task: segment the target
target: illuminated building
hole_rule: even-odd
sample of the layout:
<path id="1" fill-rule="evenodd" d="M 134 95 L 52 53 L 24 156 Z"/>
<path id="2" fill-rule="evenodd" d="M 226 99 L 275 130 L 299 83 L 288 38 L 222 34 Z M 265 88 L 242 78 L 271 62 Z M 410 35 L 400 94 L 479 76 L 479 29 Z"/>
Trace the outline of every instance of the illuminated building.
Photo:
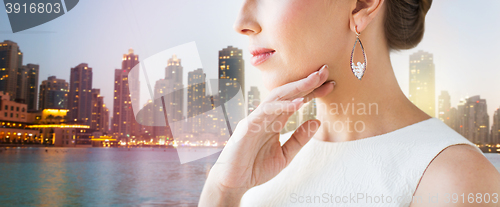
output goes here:
<path id="1" fill-rule="evenodd" d="M 498 107 L 494 113 L 493 120 L 493 124 L 491 130 L 491 143 L 494 144 L 500 144 L 500 110 Z"/>
<path id="2" fill-rule="evenodd" d="M 90 127 L 93 132 L 101 132 L 101 134 L 106 134 L 108 133 L 109 123 L 109 111 L 105 105 L 104 102 L 104 97 L 100 95 L 100 89 L 92 89 L 92 96 L 91 123 Z"/>
<path id="3" fill-rule="evenodd" d="M 168 140 L 173 138 L 172 129 L 176 129 L 176 132 L 182 133 L 183 129 L 184 107 L 184 86 L 182 82 L 183 80 L 183 68 L 180 60 L 175 54 L 168 61 L 165 70 L 165 78 L 156 81 L 154 88 L 154 99 L 157 100 L 164 98 L 168 122 L 168 126 L 164 127 L 153 127 L 153 136 L 160 139 L 166 138 Z M 154 115 L 164 117 L 163 107 L 155 107 L 156 111 Z M 161 101 L 157 103 L 162 103 Z"/>
<path id="4" fill-rule="evenodd" d="M 242 50 L 231 46 L 230 46 L 219 51 L 219 69 L 218 73 L 219 83 L 220 102 L 225 104 L 228 118 L 230 122 L 232 132 L 235 128 L 238 122 L 244 118 L 246 114 L 245 109 L 244 90 L 245 92 L 245 74 L 244 61 L 242 55 Z M 243 93 L 235 99 L 237 100 L 232 100 L 233 96 L 239 92 Z"/>
<path id="5" fill-rule="evenodd" d="M 458 131 L 461 135 L 468 139 L 472 142 L 479 145 L 484 144 L 490 143 L 489 128 L 489 116 L 487 113 L 487 107 L 485 99 L 480 99 L 480 96 L 474 96 L 466 99 L 459 103 L 457 107 L 457 121 L 459 126 Z"/>
<path id="6" fill-rule="evenodd" d="M 23 60 L 23 53 L 21 52 L 17 43 L 7 40 L 3 41 L 5 42 L 0 42 L 0 91 L 4 91 L 10 95 L 11 100 L 13 100 L 18 96 L 16 95 L 17 89 L 17 73 L 19 68 L 21 68 Z"/>
<path id="7" fill-rule="evenodd" d="M 206 75 L 201 68 L 196 70 L 188 73 L 188 85 L 187 116 L 193 121 L 190 121 L 188 126 L 185 127 L 188 129 L 185 129 L 187 133 L 199 134 L 204 132 L 203 121 L 202 117 L 205 111 L 211 110 L 206 108 L 208 103 L 206 103 L 207 99 L 206 94 Z"/>
<path id="8" fill-rule="evenodd" d="M 449 93 L 446 91 L 441 91 L 441 93 L 438 97 L 438 118 L 442 121 L 444 122 L 446 118 L 446 114 L 449 110 L 451 108 L 450 97 Z"/>
<path id="9" fill-rule="evenodd" d="M 39 65 L 29 64 L 25 66 L 21 66 L 18 70 L 17 74 L 16 97 L 15 102 L 26 103 L 28 107 L 28 111 L 36 111 L 37 109 L 38 85 Z"/>
<path id="10" fill-rule="evenodd" d="M 409 87 L 409 100 L 423 111 L 430 116 L 435 117 L 435 66 L 433 62 L 433 55 L 429 53 L 422 51 L 418 51 L 410 56 L 410 69 L 409 78 L 410 82 Z"/>
<path id="11" fill-rule="evenodd" d="M 40 138 L 43 144 L 51 144 L 57 147 L 90 147 L 91 142 L 90 137 L 87 130 L 91 127 L 86 125 L 68 124 L 41 124 L 37 125 L 31 125 L 27 127 L 39 130 L 41 134 Z"/>
<path id="12" fill-rule="evenodd" d="M 27 124 L 32 121 L 28 118 L 27 104 L 19 103 L 12 101 L 9 94 L 2 91 L 0 91 L 0 143 L 37 143 L 40 134 L 38 130 L 33 130 L 28 128 Z"/>
<path id="13" fill-rule="evenodd" d="M 68 87 L 68 83 L 63 79 L 57 79 L 56 76 L 51 76 L 46 80 L 44 80 L 40 86 L 39 105 L 39 110 L 50 109 L 67 109 L 68 95 L 69 90 Z"/>
<path id="14" fill-rule="evenodd" d="M 114 140 L 111 136 L 102 136 L 98 138 L 93 138 L 91 139 L 92 143 L 92 147 L 117 147 L 119 143 L 118 142 L 115 138 Z"/>
<path id="15" fill-rule="evenodd" d="M 248 91 L 248 115 L 257 108 L 260 104 L 260 93 L 257 87 L 253 86 L 250 89 L 249 93 Z"/>
<path id="16" fill-rule="evenodd" d="M 83 63 L 71 69 L 70 86 L 70 90 L 68 100 L 68 107 L 69 111 L 68 116 L 69 117 L 68 121 L 72 122 L 81 123 L 86 125 L 90 125 L 91 121 L 91 104 L 92 96 L 91 98 L 92 80 L 92 68 L 88 67 L 88 64 Z"/>
<path id="17" fill-rule="evenodd" d="M 139 93 L 140 88 L 133 88 L 133 93 L 138 95 L 133 98 L 132 100 L 130 95 L 132 91 L 129 91 L 129 83 L 128 76 L 132 69 L 139 63 L 139 59 L 138 55 L 134 54 L 134 50 L 130 49 L 128 54 L 124 54 L 122 60 L 122 69 L 115 69 L 114 97 L 113 106 L 112 133 L 117 137 L 121 138 L 125 138 L 133 136 L 136 136 L 140 134 L 140 127 L 136 121 L 133 112 L 132 106 L 132 102 L 136 103 L 136 101 L 138 105 L 139 99 L 138 101 Z M 139 77 L 139 70 L 133 70 L 134 74 L 130 74 L 135 77 Z M 136 86 L 139 86 L 139 83 L 135 83 Z M 136 78 L 137 81 L 140 78 Z"/>

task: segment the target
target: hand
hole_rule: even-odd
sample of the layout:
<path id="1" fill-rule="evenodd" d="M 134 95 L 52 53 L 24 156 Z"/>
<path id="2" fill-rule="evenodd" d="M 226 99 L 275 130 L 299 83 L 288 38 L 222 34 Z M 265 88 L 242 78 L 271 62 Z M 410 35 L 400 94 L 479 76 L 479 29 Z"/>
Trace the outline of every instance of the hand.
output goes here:
<path id="1" fill-rule="evenodd" d="M 275 88 L 267 98 L 246 118 L 239 122 L 235 130 L 209 174 L 200 199 L 200 205 L 217 200 L 222 204 L 229 205 L 229 204 L 238 205 L 242 195 L 250 188 L 265 183 L 274 177 L 286 167 L 298 152 L 311 138 L 318 129 L 320 124 L 319 120 L 310 120 L 304 123 L 297 129 L 286 143 L 282 147 L 279 141 L 280 132 L 284 127 L 289 117 L 305 103 L 315 98 L 324 96 L 333 90 L 334 83 L 330 82 L 324 83 L 328 77 L 327 65 L 324 65 L 321 69 L 300 80 Z"/>

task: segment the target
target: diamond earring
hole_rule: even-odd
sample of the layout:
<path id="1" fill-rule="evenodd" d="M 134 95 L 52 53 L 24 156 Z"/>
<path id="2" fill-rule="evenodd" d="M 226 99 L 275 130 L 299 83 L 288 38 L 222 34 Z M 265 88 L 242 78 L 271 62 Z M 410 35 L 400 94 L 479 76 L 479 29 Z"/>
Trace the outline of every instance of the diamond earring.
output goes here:
<path id="1" fill-rule="evenodd" d="M 359 38 L 360 34 L 357 30 L 357 25 L 355 28 L 356 38 L 356 40 L 353 47 L 351 54 L 350 63 L 351 69 L 354 75 L 355 75 L 360 81 L 363 76 L 365 72 L 367 63 L 365 52 L 361 41 Z M 364 63 L 358 62 L 355 65 L 353 62 L 354 53 L 356 45 L 359 42 L 362 52 L 364 60 Z"/>

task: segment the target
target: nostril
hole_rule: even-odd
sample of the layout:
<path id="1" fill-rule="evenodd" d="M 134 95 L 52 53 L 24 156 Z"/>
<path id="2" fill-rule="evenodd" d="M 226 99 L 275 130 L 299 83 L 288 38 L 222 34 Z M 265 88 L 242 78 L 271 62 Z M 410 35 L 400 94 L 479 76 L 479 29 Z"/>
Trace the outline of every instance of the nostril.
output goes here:
<path id="1" fill-rule="evenodd" d="M 244 29 L 240 31 L 245 34 L 252 31 L 253 30 L 248 29 Z"/>

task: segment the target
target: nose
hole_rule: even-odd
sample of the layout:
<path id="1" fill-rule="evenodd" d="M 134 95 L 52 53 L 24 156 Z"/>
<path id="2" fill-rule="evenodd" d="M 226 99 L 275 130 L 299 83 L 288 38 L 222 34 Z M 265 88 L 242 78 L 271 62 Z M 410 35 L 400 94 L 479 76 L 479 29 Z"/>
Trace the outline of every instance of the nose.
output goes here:
<path id="1" fill-rule="evenodd" d="M 244 35 L 248 35 L 257 34 L 261 32 L 261 28 L 257 21 L 256 20 L 257 9 L 256 5 L 255 0 L 245 0 L 237 18 L 237 19 L 233 26 L 233 29 L 237 32 Z"/>

